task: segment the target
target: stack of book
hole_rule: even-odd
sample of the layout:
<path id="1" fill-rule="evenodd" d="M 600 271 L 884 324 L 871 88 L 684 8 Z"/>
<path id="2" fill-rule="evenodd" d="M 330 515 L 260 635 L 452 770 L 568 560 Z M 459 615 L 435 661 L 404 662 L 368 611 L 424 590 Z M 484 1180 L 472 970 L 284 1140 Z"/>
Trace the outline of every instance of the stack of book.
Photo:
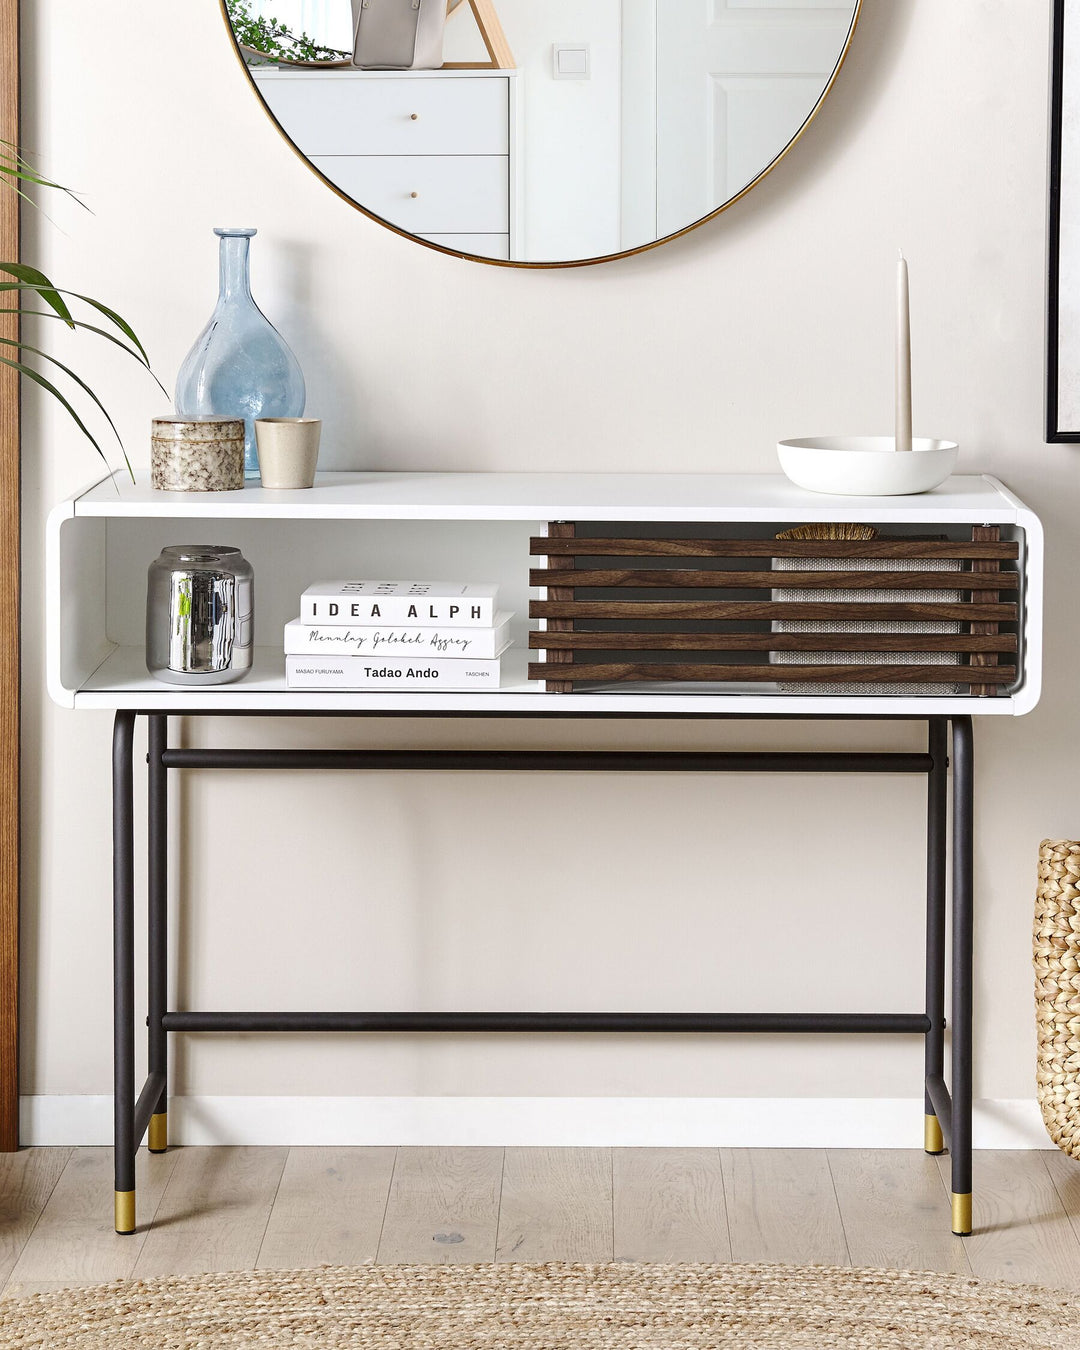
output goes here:
<path id="1" fill-rule="evenodd" d="M 496 610 L 497 586 L 456 583 L 373 581 L 320 582 L 307 588 L 301 597 L 301 616 L 285 626 L 286 677 L 288 688 L 334 690 L 497 689 L 500 683 L 501 654 L 510 646 L 510 614 Z"/>

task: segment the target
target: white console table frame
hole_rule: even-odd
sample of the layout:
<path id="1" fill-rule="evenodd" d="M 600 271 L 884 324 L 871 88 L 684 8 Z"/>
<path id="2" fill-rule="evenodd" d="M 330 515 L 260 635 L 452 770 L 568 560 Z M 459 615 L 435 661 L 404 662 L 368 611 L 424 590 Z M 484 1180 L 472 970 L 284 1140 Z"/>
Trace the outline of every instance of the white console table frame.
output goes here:
<path id="1" fill-rule="evenodd" d="M 1036 515 L 1002 484 L 990 476 L 956 476 L 931 493 L 910 497 L 846 498 L 807 493 L 779 475 L 714 475 L 328 472 L 310 490 L 278 491 L 255 488 L 219 493 L 165 493 L 114 476 L 56 506 L 47 529 L 47 664 L 49 693 L 61 706 L 152 711 L 241 710 L 245 711 L 546 713 L 845 715 L 933 717 L 958 713 L 983 716 L 1020 715 L 1036 706 L 1041 688 L 1043 591 L 1043 531 Z M 647 690 L 628 687 L 554 695 L 526 678 L 525 617 L 528 535 L 543 533 L 552 520 L 775 523 L 858 522 L 895 527 L 998 524 L 1006 537 L 1021 537 L 1021 681 L 1013 691 L 992 697 L 790 695 L 763 691 L 761 686 Z M 143 573 L 163 543 L 192 542 L 183 531 L 213 529 L 230 544 L 229 525 L 364 522 L 466 522 L 520 526 L 520 545 L 510 537 L 498 562 L 505 574 L 460 575 L 462 580 L 518 580 L 520 601 L 514 648 L 504 660 L 504 683 L 498 692 L 374 693 L 291 691 L 285 687 L 281 634 L 256 615 L 256 657 L 253 672 L 235 684 L 194 690 L 167 686 L 147 675 L 141 643 L 120 643 L 109 637 L 111 592 L 117 576 Z M 145 527 L 137 542 L 144 548 L 155 524 L 161 531 L 152 554 L 133 552 L 137 540 L 124 529 L 138 521 Z M 258 598 L 264 568 L 255 560 Z"/>

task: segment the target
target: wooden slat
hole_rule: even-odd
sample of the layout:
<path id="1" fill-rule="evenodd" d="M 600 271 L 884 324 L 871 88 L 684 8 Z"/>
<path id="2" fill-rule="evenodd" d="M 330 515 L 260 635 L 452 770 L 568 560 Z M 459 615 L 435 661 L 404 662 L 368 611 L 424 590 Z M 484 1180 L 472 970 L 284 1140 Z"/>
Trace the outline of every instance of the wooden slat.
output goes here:
<path id="1" fill-rule="evenodd" d="M 505 1150 L 495 1261 L 500 1262 L 604 1262 L 613 1260 L 612 1163 L 609 1148 L 510 1147 Z"/>
<path id="2" fill-rule="evenodd" d="M 577 528 L 573 522 L 551 522 L 548 527 L 551 541 L 572 539 Z M 574 592 L 572 587 L 556 586 L 548 587 L 548 598 L 552 601 L 573 601 Z M 549 559 L 550 570 L 558 572 L 572 572 L 576 566 L 575 560 L 572 556 Z M 572 664 L 574 659 L 572 651 L 554 650 L 548 660 L 550 665 Z M 572 683 L 548 678 L 545 685 L 546 692 L 563 693 L 572 692 Z M 554 619 L 545 624 L 550 632 L 573 632 L 574 621 Z"/>
<path id="3" fill-rule="evenodd" d="M 70 1157 L 70 1148 L 31 1148 L 4 1154 L 0 1159 L 0 1287 L 6 1283 L 36 1225 Z"/>
<path id="4" fill-rule="evenodd" d="M 614 1260 L 661 1263 L 731 1261 L 724 1184 L 719 1152 L 716 1148 L 617 1148 L 613 1153 Z"/>
<path id="5" fill-rule="evenodd" d="M 865 665 L 714 665 L 710 663 L 682 664 L 656 663 L 614 663 L 610 664 L 574 664 L 574 682 L 667 681 L 713 682 L 780 682 L 894 683 L 972 684 L 975 680 L 1007 684 L 1015 678 L 1015 668 L 1000 666 L 990 672 L 963 666 Z M 547 668 L 546 663 L 530 663 L 529 679 L 543 681 Z"/>
<path id="6" fill-rule="evenodd" d="M 0 367 L 0 1150 L 11 1151 L 18 1147 L 19 832 L 20 648 L 20 442 L 19 377 L 10 367 Z M 19 0 L 0 0 L 0 138 L 15 146 L 19 141 Z M 0 187 L 0 258 L 11 262 L 19 257 L 19 197 L 10 187 Z M 10 340 L 18 337 L 18 317 L 0 314 L 0 337 Z"/>
<path id="7" fill-rule="evenodd" d="M 826 1152 L 815 1149 L 721 1149 L 733 1259 L 737 1262 L 780 1262 L 801 1265 L 816 1263 L 847 1267 L 851 1264 Z"/>
<path id="8" fill-rule="evenodd" d="M 880 603 L 848 602 L 687 601 L 606 601 L 531 601 L 529 613 L 532 618 L 580 620 L 591 619 L 656 620 L 668 619 L 725 621 L 822 620 L 933 620 L 956 619 L 964 621 L 1016 622 L 1019 610 L 1015 603 L 986 604 L 943 602 L 884 602 Z"/>
<path id="9" fill-rule="evenodd" d="M 894 590 L 923 590 L 982 591 L 986 579 L 969 572 L 870 572 L 720 571 L 673 568 L 664 570 L 611 569 L 580 569 L 573 573 L 574 588 L 646 588 L 764 589 Z M 559 582 L 565 573 L 550 569 L 532 569 L 529 580 L 531 586 L 548 587 Z M 1019 578 L 1016 572 L 1000 572 L 993 578 L 998 590 L 1014 590 L 1019 588 Z M 975 566 L 998 568 L 996 562 L 984 562 Z M 996 599 L 996 593 L 981 598 Z"/>
<path id="10" fill-rule="evenodd" d="M 973 1271 L 977 1278 L 1080 1289 L 1080 1248 L 1044 1160 L 1054 1157 L 1040 1150 L 1002 1151 L 976 1150 L 974 1157 L 974 1234 L 962 1240 Z M 949 1186 L 950 1158 L 944 1156 L 936 1159 L 946 1190 Z M 1062 1158 L 1068 1168 L 1076 1165 Z"/>
<path id="11" fill-rule="evenodd" d="M 908 1270 L 931 1270 L 970 1276 L 971 1271 L 962 1239 L 952 1235 L 943 1219 L 944 1190 L 935 1160 L 920 1150 L 896 1149 L 835 1149 L 827 1155 L 852 1263 L 857 1267 Z"/>
<path id="12" fill-rule="evenodd" d="M 972 589 L 971 602 L 991 603 L 999 599 L 1000 576 L 994 575 L 994 588 Z M 972 541 L 978 544 L 998 541 L 1001 530 L 995 526 L 977 526 L 972 528 Z M 973 576 L 990 573 L 999 573 L 999 563 L 993 560 L 977 560 L 972 563 Z M 997 664 L 997 656 L 993 654 L 979 654 L 972 657 L 972 666 L 993 666 Z M 976 622 L 971 625 L 971 633 L 986 635 L 997 631 L 997 624 Z M 993 684 L 972 685 L 971 692 L 973 696 L 987 696 L 997 693 Z"/>
<path id="13" fill-rule="evenodd" d="M 176 1163 L 132 1274 L 138 1279 L 255 1267 L 288 1155 L 286 1148 L 247 1146 L 218 1146 L 177 1150 Z"/>
<path id="14" fill-rule="evenodd" d="M 1080 1242 L 1080 1167 L 1075 1159 L 1057 1150 L 1040 1152 L 1040 1156 L 1048 1172 L 1060 1203 L 1069 1219 L 1077 1242 Z"/>
<path id="15" fill-rule="evenodd" d="M 581 632 L 561 633 L 533 631 L 529 635 L 529 648 L 549 651 L 570 650 L 636 650 L 724 652 L 737 651 L 892 651 L 909 653 L 954 652 L 1016 652 L 1017 635 L 998 633 L 993 635 L 864 633 L 719 633 L 701 632 L 679 633 Z"/>
<path id="16" fill-rule="evenodd" d="M 496 1251 L 503 1158 L 502 1148 L 448 1148 L 402 1147 L 398 1151 L 377 1259 L 382 1264 L 464 1264 L 494 1261 Z"/>
<path id="17" fill-rule="evenodd" d="M 314 1147 L 290 1149 L 256 1261 L 257 1268 L 286 1270 L 328 1265 L 354 1266 L 374 1261 L 377 1252 L 395 1159 L 394 1147 Z"/>
<path id="18" fill-rule="evenodd" d="M 110 1198 L 113 1186 L 112 1150 L 101 1147 L 75 1148 L 50 1196 L 42 1214 L 11 1273 L 8 1290 L 16 1294 L 36 1292 L 59 1285 L 75 1286 L 131 1277 L 182 1149 L 153 1157 L 141 1148 L 136 1156 L 137 1230 L 134 1235 L 118 1236 L 113 1228 Z"/>
<path id="19" fill-rule="evenodd" d="M 969 560 L 980 559 L 1015 560 L 1020 556 L 1017 542 L 975 543 L 964 541 L 920 540 L 894 537 L 867 541 L 820 541 L 753 539 L 578 538 L 555 541 L 547 537 L 532 537 L 529 550 L 534 556 L 641 556 L 708 557 L 847 558 L 858 559 L 893 558 Z"/>

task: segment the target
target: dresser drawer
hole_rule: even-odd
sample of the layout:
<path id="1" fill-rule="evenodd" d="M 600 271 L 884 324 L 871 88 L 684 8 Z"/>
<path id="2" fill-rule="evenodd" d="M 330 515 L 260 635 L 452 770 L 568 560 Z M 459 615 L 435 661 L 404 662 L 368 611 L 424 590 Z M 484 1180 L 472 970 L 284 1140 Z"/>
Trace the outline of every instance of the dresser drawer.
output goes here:
<path id="1" fill-rule="evenodd" d="M 312 163 L 332 182 L 370 212 L 413 234 L 506 233 L 509 229 L 509 159 L 504 156 L 457 156 L 312 156 Z"/>
<path id="2" fill-rule="evenodd" d="M 337 155 L 505 155 L 509 153 L 508 79 L 499 77 L 471 78 L 439 77 L 391 78 L 324 72 L 315 76 L 292 75 L 258 80 L 258 86 L 272 112 L 299 149 L 308 156 Z"/>

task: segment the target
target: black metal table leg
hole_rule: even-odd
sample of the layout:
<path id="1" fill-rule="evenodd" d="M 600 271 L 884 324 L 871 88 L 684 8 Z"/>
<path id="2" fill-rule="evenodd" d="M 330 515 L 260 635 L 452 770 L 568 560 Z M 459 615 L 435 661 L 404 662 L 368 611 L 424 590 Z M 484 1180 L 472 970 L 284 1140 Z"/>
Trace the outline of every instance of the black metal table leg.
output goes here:
<path id="1" fill-rule="evenodd" d="M 120 709 L 115 716 L 113 738 L 113 892 L 114 1026 L 114 1218 L 116 1233 L 127 1234 L 135 1232 L 135 1160 L 134 999 L 134 913 L 133 744 L 136 713 Z"/>
<path id="2" fill-rule="evenodd" d="M 167 714 L 118 711 L 113 735 L 114 923 L 115 1226 L 118 1233 L 135 1232 L 135 1157 L 144 1133 L 152 1153 L 167 1148 L 167 1060 L 169 1031 L 536 1031 L 860 1032 L 918 1034 L 925 1036 L 925 1149 L 936 1154 L 947 1143 L 952 1153 L 952 1228 L 958 1234 L 971 1232 L 973 821 L 973 741 L 971 717 L 927 717 L 929 754 L 912 754 L 584 752 L 169 750 Z M 820 1014 L 718 1013 L 711 1014 L 496 1012 L 220 1012 L 168 1010 L 168 772 L 194 768 L 417 770 L 688 772 L 854 772 L 927 774 L 926 1010 L 919 1013 Z M 133 747 L 136 718 L 142 714 L 148 719 L 148 1075 L 136 1099 L 134 1073 L 134 857 Z M 949 726 L 952 730 L 952 991 L 951 1094 L 944 1077 L 946 933 L 946 885 L 949 868 Z"/>
<path id="3" fill-rule="evenodd" d="M 952 1112 L 950 1144 L 952 1171 L 952 1231 L 962 1236 L 972 1232 L 972 1090 L 973 940 L 973 738 L 971 718 L 965 716 L 952 719 L 953 806 L 952 927 L 952 979 L 951 1076 Z"/>
<path id="4" fill-rule="evenodd" d="M 924 1149 L 929 1154 L 941 1154 L 945 1148 L 943 1124 L 930 1092 L 930 1081 L 943 1081 L 944 1064 L 948 792 L 948 725 L 944 718 L 933 718 L 928 721 L 928 748 L 934 764 L 928 776 L 927 809 L 927 836 L 926 977 L 925 1008 L 931 1025 L 925 1039 L 925 1096 Z"/>
<path id="5" fill-rule="evenodd" d="M 168 917 L 168 774 L 162 758 L 167 748 L 168 716 L 163 714 L 151 714 L 148 718 L 148 1041 L 148 1072 L 152 1079 L 160 1077 L 162 1085 L 149 1120 L 147 1142 L 150 1153 L 159 1153 L 167 1150 L 167 1075 L 168 1043 L 163 1021 L 167 1008 L 168 957 L 167 931 Z"/>

